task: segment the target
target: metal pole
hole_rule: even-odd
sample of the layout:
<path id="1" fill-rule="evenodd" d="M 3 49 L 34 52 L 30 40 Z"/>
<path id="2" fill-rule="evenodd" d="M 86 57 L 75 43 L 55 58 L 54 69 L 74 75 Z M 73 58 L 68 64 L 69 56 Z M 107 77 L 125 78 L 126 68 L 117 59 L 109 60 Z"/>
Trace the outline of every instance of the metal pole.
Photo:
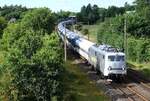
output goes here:
<path id="1" fill-rule="evenodd" d="M 90 40 L 89 31 L 88 33 L 88 40 Z M 89 20 L 88 22 L 88 28 L 89 26 Z"/>
<path id="2" fill-rule="evenodd" d="M 67 55 L 66 44 L 66 24 L 65 26 L 65 31 L 64 44 L 64 57 L 65 63 L 67 59 Z"/>
<path id="3" fill-rule="evenodd" d="M 125 49 L 126 61 L 127 59 L 127 15 L 125 15 L 124 26 L 124 51 Z"/>

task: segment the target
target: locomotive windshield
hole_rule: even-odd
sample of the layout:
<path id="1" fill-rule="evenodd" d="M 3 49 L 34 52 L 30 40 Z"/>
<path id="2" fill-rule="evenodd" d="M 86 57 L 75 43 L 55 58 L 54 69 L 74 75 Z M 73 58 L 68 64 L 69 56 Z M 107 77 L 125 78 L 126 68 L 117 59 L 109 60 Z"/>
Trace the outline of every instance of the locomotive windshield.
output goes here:
<path id="1" fill-rule="evenodd" d="M 108 60 L 110 61 L 114 61 L 115 60 L 115 56 L 108 56 Z"/>
<path id="2" fill-rule="evenodd" d="M 110 55 L 112 56 L 108 56 L 108 61 L 124 61 L 124 56 L 120 56 L 116 55 L 118 56 Z"/>
<path id="3" fill-rule="evenodd" d="M 124 61 L 124 56 L 116 56 L 116 61 Z"/>

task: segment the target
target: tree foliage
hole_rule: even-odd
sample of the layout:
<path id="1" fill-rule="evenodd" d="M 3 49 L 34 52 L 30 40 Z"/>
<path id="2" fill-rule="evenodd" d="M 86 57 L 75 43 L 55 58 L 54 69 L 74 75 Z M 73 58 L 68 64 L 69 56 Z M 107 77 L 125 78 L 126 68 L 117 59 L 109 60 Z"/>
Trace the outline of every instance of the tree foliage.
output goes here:
<path id="1" fill-rule="evenodd" d="M 88 4 L 87 7 L 85 6 L 82 7 L 80 13 L 77 14 L 77 16 L 78 20 L 83 22 L 87 24 L 87 23 L 92 24 L 96 22 L 99 18 L 99 9 L 97 5 L 90 6 L 92 5 L 90 4 Z"/>
<path id="2" fill-rule="evenodd" d="M 73 12 L 68 11 L 64 11 L 60 10 L 59 12 L 55 13 L 54 14 L 56 18 L 58 21 L 63 20 L 69 17 L 70 16 L 75 16 L 75 13 Z"/>
<path id="3" fill-rule="evenodd" d="M 115 6 L 111 6 L 107 9 L 106 16 L 107 17 L 114 17 L 118 15 L 121 15 L 125 13 L 125 8 L 124 7 L 120 7 L 120 8 Z"/>
<path id="4" fill-rule="evenodd" d="M 88 35 L 89 34 L 89 30 L 87 29 L 83 29 L 83 31 L 82 31 L 84 35 Z"/>
<path id="5" fill-rule="evenodd" d="M 26 13 L 21 21 L 16 23 L 11 24 L 5 29 L 4 34 L 2 38 L 1 46 L 3 47 L 3 51 L 6 51 L 5 62 L 2 63 L 2 69 L 4 66 L 7 74 L 8 72 L 11 76 L 10 82 L 8 84 L 5 88 L 4 92 L 5 96 L 4 98 L 8 98 L 9 101 L 50 101 L 55 97 L 56 100 L 61 100 L 63 95 L 63 92 L 61 92 L 62 86 L 62 77 L 63 67 L 62 50 L 61 50 L 59 41 L 58 37 L 55 33 L 51 33 L 53 29 L 55 21 L 54 22 L 53 17 L 51 13 L 48 9 L 44 8 L 40 8 L 38 9 L 34 9 Z M 36 29 L 36 25 L 40 25 L 37 27 Z M 49 22 L 50 20 L 51 24 Z"/>
<path id="6" fill-rule="evenodd" d="M 127 27 L 128 32 L 132 34 L 133 36 L 138 37 L 150 37 L 150 20 L 149 20 L 144 17 L 139 16 L 141 15 L 134 13 L 136 14 L 131 14 L 129 15 L 127 21 L 128 19 L 128 29 Z"/>
<path id="7" fill-rule="evenodd" d="M 127 43 L 127 49 L 128 51 L 126 55 L 127 55 L 128 59 L 133 61 L 140 62 L 149 62 L 150 60 L 150 39 L 149 41 L 150 35 L 150 20 L 146 17 L 144 16 L 148 14 L 149 13 L 144 12 L 144 14 L 141 13 L 143 13 L 143 9 L 147 8 L 147 6 L 141 6 L 145 0 L 136 0 L 137 4 L 136 7 L 139 7 L 136 12 L 131 12 L 127 14 L 121 15 L 123 16 L 118 16 L 114 18 L 111 18 L 106 21 L 100 25 L 100 28 L 98 34 L 98 38 L 97 38 L 99 43 L 102 43 L 109 44 L 118 48 L 124 49 L 123 43 L 124 35 L 124 24 L 125 18 L 127 21 L 127 32 L 128 36 Z"/>
<path id="8" fill-rule="evenodd" d="M 12 19 L 10 18 L 20 19 L 23 12 L 27 11 L 27 8 L 25 7 L 14 5 L 16 6 L 10 5 L 12 6 L 6 6 L 6 5 L 0 9 L 0 16 L 2 16 L 6 18 L 8 20 Z"/>
<path id="9" fill-rule="evenodd" d="M 44 32 L 42 33 L 46 33 L 50 34 L 52 31 L 53 30 L 54 30 L 55 23 L 55 19 L 53 15 L 49 9 L 47 8 L 42 8 L 40 9 L 36 9 L 28 11 L 28 12 L 24 17 L 21 22 L 21 24 L 25 27 L 22 29 L 27 29 L 25 28 L 29 29 L 30 28 L 34 30 L 34 31 L 38 31 L 40 30 Z"/>
<path id="10" fill-rule="evenodd" d="M 136 10 L 140 16 L 141 16 L 149 20 L 150 22 L 150 16 L 149 18 L 150 14 L 150 1 L 148 0 L 136 0 L 135 4 L 136 2 Z"/>
<path id="11" fill-rule="evenodd" d="M 76 30 L 81 31 L 83 26 L 82 25 L 81 23 L 77 24 L 76 23 L 75 28 Z"/>
<path id="12" fill-rule="evenodd" d="M 133 11 L 135 9 L 134 6 L 132 6 L 127 3 L 126 2 L 125 7 L 121 7 L 111 6 L 107 8 L 109 9 L 101 8 L 100 8 L 96 5 L 91 6 L 91 4 L 89 4 L 86 6 L 84 6 L 82 7 L 80 12 L 78 14 L 77 12 L 77 17 L 78 21 L 80 21 L 84 23 L 85 24 L 89 24 L 87 23 L 91 24 L 95 24 L 97 21 L 102 22 L 106 19 L 112 17 L 119 16 L 117 15 L 122 15 L 126 12 L 124 11 Z"/>
<path id="13" fill-rule="evenodd" d="M 0 39 L 3 33 L 4 28 L 7 26 L 7 22 L 4 17 L 0 17 Z"/>

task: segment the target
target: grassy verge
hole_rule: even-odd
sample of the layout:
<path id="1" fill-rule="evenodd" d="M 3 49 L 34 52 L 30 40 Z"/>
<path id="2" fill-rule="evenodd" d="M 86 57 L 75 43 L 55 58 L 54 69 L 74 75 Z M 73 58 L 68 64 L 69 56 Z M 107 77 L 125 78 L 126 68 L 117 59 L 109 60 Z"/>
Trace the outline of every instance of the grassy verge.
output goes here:
<path id="1" fill-rule="evenodd" d="M 65 65 L 66 71 L 65 82 L 65 86 L 66 84 L 68 91 L 67 89 L 66 96 L 66 101 L 108 101 L 108 99 L 99 89 L 95 87 L 94 82 L 90 81 L 86 73 L 82 72 L 81 72 L 79 67 L 76 66 L 78 65 L 72 64 L 73 61 L 72 60 L 68 60 Z"/>

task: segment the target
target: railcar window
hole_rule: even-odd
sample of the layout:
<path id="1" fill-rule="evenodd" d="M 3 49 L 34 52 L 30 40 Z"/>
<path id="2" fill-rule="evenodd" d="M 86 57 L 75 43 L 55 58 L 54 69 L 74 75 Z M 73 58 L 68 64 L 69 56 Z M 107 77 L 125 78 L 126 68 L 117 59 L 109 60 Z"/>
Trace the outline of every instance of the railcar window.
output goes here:
<path id="1" fill-rule="evenodd" d="M 108 56 L 108 60 L 111 61 L 115 61 L 115 56 Z"/>

